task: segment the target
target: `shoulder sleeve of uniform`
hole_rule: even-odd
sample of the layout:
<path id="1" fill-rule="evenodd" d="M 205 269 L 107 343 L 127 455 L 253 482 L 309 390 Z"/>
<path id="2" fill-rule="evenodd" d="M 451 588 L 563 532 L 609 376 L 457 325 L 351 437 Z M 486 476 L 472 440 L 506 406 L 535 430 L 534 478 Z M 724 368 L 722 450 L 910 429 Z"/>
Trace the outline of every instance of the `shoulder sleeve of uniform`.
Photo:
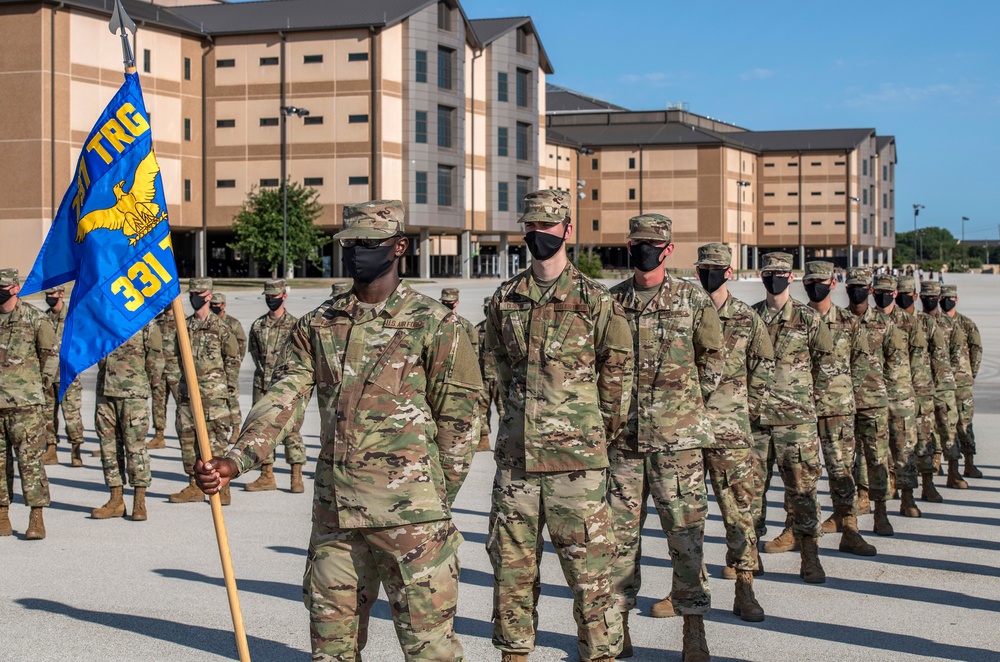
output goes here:
<path id="1" fill-rule="evenodd" d="M 454 335 L 451 344 L 450 369 L 445 379 L 446 383 L 477 390 L 481 389 L 482 379 L 477 355 L 473 347 L 467 331 L 458 321 L 454 314 L 450 314 L 442 321 L 442 325 L 450 324 L 452 328 L 450 333 Z"/>
<path id="2" fill-rule="evenodd" d="M 834 344 L 832 336 L 827 325 L 816 315 L 812 315 L 812 321 L 811 323 L 814 327 L 814 334 L 812 346 L 813 350 L 821 352 L 830 353 L 834 352 Z"/>
<path id="3" fill-rule="evenodd" d="M 696 314 L 695 342 L 705 349 L 716 350 L 723 350 L 725 346 L 725 339 L 721 321 L 715 308 L 708 298 L 692 297 L 692 303 Z"/>
<path id="4" fill-rule="evenodd" d="M 764 323 L 760 316 L 755 312 L 751 311 L 751 343 L 750 348 L 752 353 L 762 359 L 771 360 L 775 358 L 773 345 Z"/>

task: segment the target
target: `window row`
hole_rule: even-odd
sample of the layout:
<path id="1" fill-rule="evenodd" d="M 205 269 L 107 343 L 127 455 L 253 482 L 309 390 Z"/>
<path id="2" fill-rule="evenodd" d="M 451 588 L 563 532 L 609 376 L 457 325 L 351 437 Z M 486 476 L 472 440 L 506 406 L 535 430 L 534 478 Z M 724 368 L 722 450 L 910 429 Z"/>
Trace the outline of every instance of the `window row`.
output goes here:
<path id="1" fill-rule="evenodd" d="M 280 184 L 280 178 L 261 178 L 258 185 L 263 188 L 277 188 Z M 324 177 L 305 177 L 302 181 L 304 186 L 318 187 L 324 185 Z M 236 188 L 236 179 L 218 179 L 216 182 L 216 188 L 220 189 L 229 188 Z M 369 176 L 352 176 L 348 178 L 348 185 L 368 185 L 369 181 Z M 190 201 L 190 180 L 185 180 L 185 201 Z"/>
<path id="2" fill-rule="evenodd" d="M 280 125 L 280 117 L 264 117 L 259 119 L 259 126 L 264 127 L 275 127 Z M 303 118 L 303 125 L 324 125 L 324 116 L 318 115 L 310 115 Z M 348 123 L 369 123 L 369 114 L 353 114 L 348 116 Z M 216 119 L 216 128 L 234 128 L 236 125 L 236 119 Z M 185 119 L 185 139 L 190 140 L 189 133 L 190 125 L 190 120 Z"/>
<path id="3" fill-rule="evenodd" d="M 437 50 L 438 54 L 437 84 L 440 89 L 451 90 L 456 88 L 457 58 L 455 49 L 439 46 Z M 419 83 L 427 83 L 429 70 L 428 63 L 428 52 L 424 50 L 416 50 L 414 61 L 415 81 Z"/>
<path id="4" fill-rule="evenodd" d="M 529 177 L 518 176 L 515 183 L 516 187 L 516 202 L 515 209 L 517 213 L 523 213 L 523 199 L 531 190 L 531 185 L 532 179 Z M 501 212 L 507 212 L 510 210 L 509 191 L 509 182 L 502 181 L 497 183 L 497 210 Z"/>
<path id="5" fill-rule="evenodd" d="M 455 205 L 456 177 L 456 166 L 439 164 L 437 168 L 437 206 L 442 207 L 451 207 Z M 428 171 L 415 171 L 415 177 L 414 204 L 427 204 L 429 193 Z"/>
<path id="6" fill-rule="evenodd" d="M 348 54 L 347 59 L 350 62 L 363 62 L 369 60 L 369 52 L 353 52 Z M 276 66 L 280 64 L 280 58 L 277 56 L 265 56 L 259 58 L 259 66 Z M 324 62 L 324 54 L 303 55 L 303 64 L 319 64 Z M 216 68 L 234 68 L 236 65 L 236 58 L 223 58 L 216 60 Z M 185 58 L 186 62 L 186 67 L 189 67 L 189 58 Z"/>
<path id="7" fill-rule="evenodd" d="M 764 165 L 765 168 L 773 168 L 778 164 L 775 162 L 765 162 Z M 823 163 L 819 161 L 812 161 L 809 166 L 815 167 L 819 167 L 823 165 Z M 835 161 L 833 166 L 845 166 L 845 161 Z M 788 162 L 787 165 L 789 167 L 798 167 L 798 162 Z"/>

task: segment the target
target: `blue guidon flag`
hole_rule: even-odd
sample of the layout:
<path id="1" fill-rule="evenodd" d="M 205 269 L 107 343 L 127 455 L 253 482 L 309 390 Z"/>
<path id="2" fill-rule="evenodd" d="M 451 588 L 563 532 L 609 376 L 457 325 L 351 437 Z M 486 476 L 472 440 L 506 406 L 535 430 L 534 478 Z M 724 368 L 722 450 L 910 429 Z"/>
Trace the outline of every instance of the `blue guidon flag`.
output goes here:
<path id="1" fill-rule="evenodd" d="M 152 134 L 137 74 L 126 74 L 124 83 L 103 112 L 84 144 L 71 184 L 62 201 L 43 246 L 20 292 L 24 296 L 74 280 L 60 351 L 60 398 L 75 378 L 137 333 L 179 295 L 179 283 L 170 238 L 167 211 L 160 172 L 153 150 Z"/>

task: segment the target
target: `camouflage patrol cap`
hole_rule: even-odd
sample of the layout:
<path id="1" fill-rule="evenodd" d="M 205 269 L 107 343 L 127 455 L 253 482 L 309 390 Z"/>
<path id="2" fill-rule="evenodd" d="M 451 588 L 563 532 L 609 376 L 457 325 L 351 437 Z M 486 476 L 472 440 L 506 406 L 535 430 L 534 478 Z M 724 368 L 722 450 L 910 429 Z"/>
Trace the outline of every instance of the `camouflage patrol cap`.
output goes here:
<path id="1" fill-rule="evenodd" d="M 454 302 L 459 300 L 459 290 L 456 288 L 443 288 L 441 294 L 441 303 L 447 303 Z"/>
<path id="2" fill-rule="evenodd" d="M 571 219 L 569 194 L 549 189 L 536 191 L 528 194 L 523 198 L 523 213 L 517 221 L 521 223 L 532 222 L 555 223 L 569 222 Z"/>
<path id="3" fill-rule="evenodd" d="M 195 293 L 210 292 L 213 288 L 213 283 L 211 278 L 190 278 L 188 285 L 188 292 Z"/>
<path id="4" fill-rule="evenodd" d="M 791 272 L 793 269 L 793 256 L 785 252 L 771 252 L 762 256 L 762 264 L 760 270 L 762 272 Z"/>
<path id="5" fill-rule="evenodd" d="M 285 293 L 286 289 L 286 284 L 284 279 L 270 279 L 265 281 L 263 292 L 264 296 L 279 296 Z"/>
<path id="6" fill-rule="evenodd" d="M 937 297 L 941 296 L 942 286 L 937 282 L 928 280 L 921 283 L 920 297 Z"/>
<path id="7" fill-rule="evenodd" d="M 871 286 L 872 272 L 870 268 L 864 267 L 850 267 L 847 272 L 846 283 L 848 286 L 852 285 Z"/>
<path id="8" fill-rule="evenodd" d="M 402 201 L 396 200 L 376 200 L 353 205 L 344 205 L 343 216 L 344 229 L 333 236 L 337 239 L 386 239 L 403 234 L 405 210 Z"/>
<path id="9" fill-rule="evenodd" d="M 331 284 L 331 296 L 338 296 L 347 293 L 352 287 L 351 283 L 347 282 L 336 282 Z"/>
<path id="10" fill-rule="evenodd" d="M 226 304 L 226 295 L 223 293 L 213 293 L 211 304 L 214 306 L 222 305 Z"/>
<path id="11" fill-rule="evenodd" d="M 940 284 L 940 297 L 957 297 L 958 293 L 957 286 L 952 284 Z"/>
<path id="12" fill-rule="evenodd" d="M 732 262 L 732 250 L 728 245 L 720 243 L 710 243 L 698 247 L 698 258 L 694 266 L 703 267 L 730 267 Z"/>
<path id="13" fill-rule="evenodd" d="M 43 294 L 50 295 L 55 294 L 61 292 L 65 292 L 65 285 L 59 285 L 54 287 L 46 289 Z"/>
<path id="14" fill-rule="evenodd" d="M 833 263 L 825 261 L 810 261 L 805 263 L 803 282 L 818 281 L 833 279 L 835 267 Z"/>
<path id="15" fill-rule="evenodd" d="M 873 280 L 873 290 L 893 292 L 897 289 L 897 278 L 889 274 L 877 274 Z"/>
<path id="16" fill-rule="evenodd" d="M 632 217 L 629 222 L 629 240 L 646 240 L 672 242 L 672 223 L 671 219 L 661 214 L 654 213 Z"/>
<path id="17" fill-rule="evenodd" d="M 0 270 L 0 287 L 5 288 L 19 283 L 19 273 L 17 268 L 5 268 Z"/>
<path id="18" fill-rule="evenodd" d="M 897 281 L 897 289 L 899 293 L 914 293 L 916 290 L 915 279 L 911 276 L 900 276 Z"/>
<path id="19" fill-rule="evenodd" d="M 492 296 L 486 296 L 485 298 L 484 296 L 483 304 L 484 306 L 488 306 L 492 301 Z"/>

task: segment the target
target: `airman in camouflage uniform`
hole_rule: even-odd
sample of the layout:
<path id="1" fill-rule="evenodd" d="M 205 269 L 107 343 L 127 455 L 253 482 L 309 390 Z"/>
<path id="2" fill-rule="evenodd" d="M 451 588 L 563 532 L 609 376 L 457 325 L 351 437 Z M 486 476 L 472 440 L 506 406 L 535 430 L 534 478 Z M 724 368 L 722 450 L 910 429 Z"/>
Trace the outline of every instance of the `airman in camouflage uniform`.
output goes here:
<path id="1" fill-rule="evenodd" d="M 59 410 L 61 406 L 66 428 L 66 434 L 71 447 L 71 467 L 82 467 L 83 463 L 80 453 L 80 447 L 84 440 L 84 428 L 81 415 L 82 399 L 82 385 L 78 377 L 67 389 L 61 403 L 57 399 L 59 384 L 58 356 L 68 307 L 64 301 L 65 287 L 61 285 L 45 290 L 46 303 L 49 307 L 45 313 L 54 331 L 56 343 L 55 364 L 55 382 L 45 390 L 46 402 L 46 427 L 48 438 L 46 451 L 43 457 L 43 463 L 51 465 L 59 463 L 56 452 L 59 423 Z"/>
<path id="2" fill-rule="evenodd" d="M 496 438 L 494 456 L 497 464 L 487 546 L 494 572 L 493 644 L 501 651 L 503 662 L 523 662 L 534 648 L 543 524 L 547 527 L 573 597 L 580 659 L 612 661 L 623 648 L 621 616 L 614 599 L 612 568 L 616 552 L 611 512 L 607 500 L 608 445 L 625 430 L 632 387 L 632 339 L 624 313 L 604 286 L 582 274 L 566 259 L 565 240 L 570 231 L 569 197 L 556 191 L 538 191 L 524 197 L 525 240 L 534 258 L 531 267 L 503 284 L 494 295 L 488 313 L 486 347 L 495 357 L 505 413 Z"/>
<path id="3" fill-rule="evenodd" d="M 874 556 L 877 552 L 875 547 L 867 543 L 859 533 L 856 515 L 856 487 L 853 475 L 856 447 L 854 429 L 856 384 L 852 367 L 868 360 L 869 349 L 860 330 L 858 320 L 846 310 L 832 303 L 831 295 L 836 286 L 833 263 L 822 261 L 806 262 L 803 280 L 810 302 L 809 307 L 816 311 L 829 330 L 834 343 L 833 372 L 822 372 L 815 386 L 817 394 L 817 426 L 822 452 L 827 469 L 834 512 L 830 519 L 823 523 L 824 533 L 842 532 L 840 551 L 866 556 Z"/>
<path id="4" fill-rule="evenodd" d="M 440 302 L 453 311 L 464 329 L 477 356 L 482 356 L 482 351 L 478 329 L 467 319 L 457 314 L 457 308 L 459 304 L 459 288 L 442 288 Z M 480 411 L 483 417 L 480 428 L 481 434 L 480 442 L 477 446 L 477 452 L 482 450 L 489 451 L 489 417 L 490 411 L 484 384 L 484 390 L 481 395 L 480 402 Z M 483 449 L 483 438 L 487 440 Z"/>
<path id="5" fill-rule="evenodd" d="M 0 494 L 0 537 L 13 535 L 9 511 L 13 489 L 13 460 L 17 460 L 24 502 L 31 508 L 26 540 L 44 539 L 46 533 L 41 509 L 50 505 L 49 487 L 42 458 L 46 442 L 46 408 L 45 392 L 55 379 L 57 343 L 52 326 L 43 312 L 18 298 L 20 283 L 17 268 L 0 269 L 0 477 L 4 482 Z"/>
<path id="6" fill-rule="evenodd" d="M 483 412 L 481 436 L 477 450 L 487 452 L 491 450 L 489 438 L 491 432 L 490 417 L 491 406 L 496 407 L 499 421 L 504 417 L 503 397 L 499 390 L 499 382 L 497 374 L 495 359 L 492 352 L 486 349 L 486 324 L 489 312 L 489 307 L 492 297 L 485 297 L 483 308 L 485 319 L 475 326 L 479 340 L 479 363 L 484 385 L 480 406 Z"/>
<path id="7" fill-rule="evenodd" d="M 145 442 L 149 426 L 149 409 L 148 400 L 151 394 L 151 385 L 155 385 L 163 372 L 162 345 L 159 327 L 154 320 L 99 362 L 95 425 L 101 448 L 104 477 L 112 495 L 105 505 L 92 511 L 91 515 L 95 520 L 126 516 L 126 510 L 123 498 L 123 475 L 127 469 L 129 482 L 134 489 L 132 521 L 146 521 L 145 493 L 151 482 L 150 464 Z"/>
<path id="8" fill-rule="evenodd" d="M 760 569 L 756 534 L 751 507 L 758 488 L 754 468 L 755 458 L 750 448 L 752 437 L 750 421 L 759 417 L 761 397 L 770 389 L 774 370 L 774 353 L 770 337 L 762 321 L 752 308 L 729 293 L 727 282 L 733 276 L 731 247 L 720 243 L 711 243 L 699 247 L 696 265 L 700 281 L 710 297 L 720 319 L 725 340 L 725 365 L 719 385 L 707 403 L 714 431 L 715 445 L 704 449 L 704 459 L 725 526 L 727 545 L 726 565 L 722 578 L 737 580 L 734 610 L 744 621 L 759 622 L 764 620 L 764 612 L 757 601 L 753 590 L 753 575 Z"/>
<path id="9" fill-rule="evenodd" d="M 166 426 L 168 397 L 172 397 L 176 405 L 178 401 L 179 390 L 178 373 L 173 367 L 180 360 L 176 353 L 177 339 L 176 341 L 177 325 L 172 309 L 169 305 L 154 321 L 158 326 L 160 331 L 162 344 L 162 354 L 164 369 L 152 390 L 152 406 L 153 426 L 155 431 L 154 438 L 147 443 L 147 449 L 161 449 L 166 447 L 164 433 Z"/>
<path id="10" fill-rule="evenodd" d="M 238 376 L 231 368 L 240 356 L 238 342 L 229 325 L 210 311 L 210 303 L 213 297 L 211 278 L 191 278 L 188 288 L 194 313 L 186 321 L 209 440 L 214 455 L 221 455 L 227 446 L 232 420 L 230 405 L 232 394 L 238 391 Z M 169 503 L 187 503 L 203 501 L 204 496 L 195 483 L 194 469 L 197 453 L 196 428 L 187 383 L 183 376 L 179 347 L 175 351 L 177 363 L 172 367 L 180 384 L 175 424 L 180 442 L 183 467 L 190 481 L 188 486 L 168 499 Z M 228 486 L 221 492 L 223 506 L 230 504 L 231 496 Z"/>
<path id="11" fill-rule="evenodd" d="M 247 337 L 242 325 L 237 319 L 226 312 L 226 295 L 222 293 L 214 293 L 210 306 L 213 313 L 229 326 L 231 331 L 237 342 L 239 353 L 238 357 L 227 359 L 227 370 L 233 373 L 230 377 L 230 383 L 236 383 L 236 390 L 230 393 L 229 402 L 232 432 L 230 441 L 234 443 L 238 436 L 242 418 L 239 400 L 239 370 L 247 350 Z"/>
<path id="12" fill-rule="evenodd" d="M 287 290 L 284 278 L 266 281 L 263 292 L 269 312 L 253 322 L 249 338 L 249 350 L 255 366 L 253 382 L 253 404 L 257 402 L 264 396 L 271 381 L 281 352 L 298 319 L 285 309 Z M 302 400 L 301 409 L 296 415 L 292 430 L 284 436 L 285 458 L 291 468 L 291 478 L 290 491 L 294 493 L 304 493 L 303 468 L 306 461 L 306 449 L 300 432 L 309 398 Z M 261 477 L 245 486 L 246 491 L 271 491 L 277 489 L 272 467 L 276 458 L 273 453 L 261 462 Z"/>
<path id="13" fill-rule="evenodd" d="M 983 351 L 980 331 L 974 321 L 956 310 L 958 299 L 957 285 L 942 285 L 940 306 L 944 315 L 955 321 L 963 330 L 966 342 L 956 347 L 958 351 L 953 358 L 958 416 L 957 436 L 959 449 L 965 460 L 963 475 L 967 477 L 982 478 L 984 474 L 974 466 L 974 457 L 976 450 L 973 422 L 974 411 L 973 388 L 981 363 Z"/>
<path id="14" fill-rule="evenodd" d="M 333 298 L 299 320 L 285 344 L 268 391 L 251 409 L 237 445 L 223 458 L 199 466 L 199 481 L 212 493 L 229 478 L 262 463 L 280 441 L 315 386 L 320 404 L 322 447 L 317 465 L 312 530 L 303 588 L 304 601 L 310 613 L 313 661 L 359 660 L 367 639 L 368 616 L 383 584 L 406 661 L 463 660 L 462 649 L 453 629 L 459 574 L 457 548 L 463 539 L 451 521 L 450 508 L 468 471 L 479 432 L 478 394 L 481 386 L 475 353 L 452 312 L 398 280 L 397 262 L 407 250 L 401 201 L 379 201 L 344 207 L 345 230 L 336 235 L 344 245 L 346 268 L 356 279 L 352 292 Z"/>
<path id="15" fill-rule="evenodd" d="M 762 279 L 768 297 L 753 306 L 767 327 L 774 348 L 776 363 L 772 386 L 761 406 L 761 416 L 752 425 L 759 480 L 764 486 L 754 504 L 755 523 L 759 538 L 766 532 L 766 500 L 774 465 L 776 461 L 785 487 L 785 510 L 790 514 L 792 534 L 799 541 L 801 561 L 800 577 L 808 583 L 825 583 L 826 577 L 818 555 L 818 538 L 821 534 L 817 485 L 821 472 L 816 406 L 819 395 L 814 387 L 822 375 L 834 373 L 834 345 L 829 331 L 816 312 L 791 298 L 787 288 L 794 278 L 791 254 L 774 251 L 763 256 L 761 270 Z"/>

